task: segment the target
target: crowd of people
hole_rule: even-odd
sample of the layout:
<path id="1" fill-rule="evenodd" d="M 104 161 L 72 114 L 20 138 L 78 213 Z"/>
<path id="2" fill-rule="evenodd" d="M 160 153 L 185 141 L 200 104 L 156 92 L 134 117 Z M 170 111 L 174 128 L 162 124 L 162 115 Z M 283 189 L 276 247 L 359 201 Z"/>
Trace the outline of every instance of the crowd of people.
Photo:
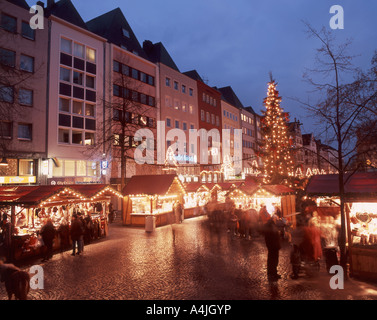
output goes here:
<path id="1" fill-rule="evenodd" d="M 257 209 L 248 209 L 244 210 L 240 207 L 236 208 L 234 201 L 230 198 L 226 198 L 225 204 L 222 206 L 211 201 L 207 206 L 207 211 L 209 219 L 211 223 L 218 222 L 226 223 L 227 230 L 232 237 L 238 237 L 250 240 L 257 236 L 263 236 L 265 241 L 268 253 L 267 262 L 267 275 L 269 280 L 274 281 L 281 278 L 277 271 L 279 260 L 279 252 L 282 246 L 283 241 L 291 245 L 291 254 L 290 258 L 292 270 L 291 279 L 297 279 L 303 266 L 312 268 L 312 271 L 319 270 L 319 261 L 323 255 L 324 249 L 330 247 L 335 248 L 337 244 L 336 228 L 334 228 L 334 224 L 328 221 L 333 217 L 327 217 L 323 223 L 318 215 L 316 205 L 314 201 L 309 201 L 305 202 L 300 213 L 296 215 L 296 224 L 294 228 L 289 221 L 282 216 L 280 208 L 276 205 L 273 209 L 273 212 L 269 212 L 266 205 L 262 204 L 258 213 Z M 332 264 L 336 264 L 336 250 L 332 250 Z"/>

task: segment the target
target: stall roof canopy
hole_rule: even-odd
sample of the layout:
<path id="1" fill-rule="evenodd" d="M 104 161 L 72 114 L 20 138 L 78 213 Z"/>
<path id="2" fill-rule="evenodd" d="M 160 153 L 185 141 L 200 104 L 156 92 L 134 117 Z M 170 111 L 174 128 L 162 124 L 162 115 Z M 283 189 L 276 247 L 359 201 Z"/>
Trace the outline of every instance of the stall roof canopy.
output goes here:
<path id="1" fill-rule="evenodd" d="M 183 185 L 176 174 L 164 174 L 162 175 L 136 175 L 131 177 L 131 178 L 123 190 L 123 194 L 128 195 L 164 195 L 168 193 L 171 186 L 175 183 L 179 184 L 182 188 L 183 192 L 184 190 Z"/>
<path id="2" fill-rule="evenodd" d="M 55 200 L 58 201 L 70 200 L 75 199 L 88 200 L 95 196 L 101 194 L 106 190 L 110 188 L 108 185 L 102 184 L 84 184 L 82 185 L 62 185 L 22 186 L 6 186 L 0 187 L 0 204 L 5 205 L 17 204 L 18 205 L 35 206 L 40 204 L 44 201 L 51 199 L 59 194 L 61 194 L 60 198 Z M 63 197 L 63 191 L 68 191 Z M 114 193 L 119 194 L 114 189 Z"/>
<path id="3" fill-rule="evenodd" d="M 364 173 L 345 174 L 344 180 L 346 181 L 345 186 L 345 194 L 348 196 L 363 196 L 372 194 L 377 195 L 377 172 L 368 172 Z M 306 188 L 306 193 L 310 196 L 335 196 L 339 194 L 339 189 L 338 174 L 331 174 L 329 175 L 316 175 L 311 177 Z"/>

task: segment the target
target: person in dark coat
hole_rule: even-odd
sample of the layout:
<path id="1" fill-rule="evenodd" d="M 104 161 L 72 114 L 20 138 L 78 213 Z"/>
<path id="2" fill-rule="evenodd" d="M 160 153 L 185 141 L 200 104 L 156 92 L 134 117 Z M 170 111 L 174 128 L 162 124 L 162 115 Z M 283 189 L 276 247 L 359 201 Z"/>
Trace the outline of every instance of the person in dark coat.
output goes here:
<path id="1" fill-rule="evenodd" d="M 55 228 L 50 218 L 48 218 L 45 224 L 42 228 L 40 234 L 41 234 L 44 245 L 46 247 L 43 260 L 41 261 L 46 261 L 53 257 L 53 243 L 56 232 Z"/>
<path id="2" fill-rule="evenodd" d="M 72 243 L 72 255 L 75 256 L 76 254 L 76 245 L 77 247 L 77 255 L 81 254 L 82 250 L 82 246 L 81 243 L 83 240 L 84 229 L 83 225 L 81 221 L 77 216 L 76 214 L 73 214 L 72 219 L 70 232 Z"/>
<path id="3" fill-rule="evenodd" d="M 277 273 L 277 268 L 279 260 L 279 251 L 281 248 L 280 238 L 280 234 L 278 229 L 276 225 L 276 221 L 277 217 L 274 216 L 270 219 L 269 219 L 265 225 L 263 230 L 265 238 L 265 242 L 267 247 L 268 252 L 267 265 L 267 273 L 269 281 L 276 281 L 282 277 Z"/>

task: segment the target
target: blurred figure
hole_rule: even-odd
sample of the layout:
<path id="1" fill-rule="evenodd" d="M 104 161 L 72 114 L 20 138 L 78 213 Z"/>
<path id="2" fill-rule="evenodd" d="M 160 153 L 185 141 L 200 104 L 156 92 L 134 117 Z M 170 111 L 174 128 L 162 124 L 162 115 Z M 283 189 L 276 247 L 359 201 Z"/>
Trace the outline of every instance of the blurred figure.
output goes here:
<path id="1" fill-rule="evenodd" d="M 77 248 L 77 253 L 78 255 L 82 253 L 82 246 L 84 230 L 81 220 L 79 219 L 78 218 L 76 214 L 73 214 L 72 217 L 71 228 L 70 232 L 72 243 L 72 256 L 76 256 L 76 246 Z"/>
<path id="2" fill-rule="evenodd" d="M 46 261 L 53 257 L 53 242 L 55 237 L 56 231 L 51 218 L 47 218 L 45 224 L 42 228 L 40 233 L 45 247 L 45 251 L 43 260 L 41 261 Z"/>
<path id="3" fill-rule="evenodd" d="M 279 251 L 281 248 L 280 238 L 280 234 L 278 229 L 276 225 L 277 216 L 272 216 L 267 222 L 264 226 L 263 231 L 268 252 L 267 265 L 267 275 L 269 281 L 276 281 L 282 277 L 277 273 L 277 269 L 279 260 Z"/>

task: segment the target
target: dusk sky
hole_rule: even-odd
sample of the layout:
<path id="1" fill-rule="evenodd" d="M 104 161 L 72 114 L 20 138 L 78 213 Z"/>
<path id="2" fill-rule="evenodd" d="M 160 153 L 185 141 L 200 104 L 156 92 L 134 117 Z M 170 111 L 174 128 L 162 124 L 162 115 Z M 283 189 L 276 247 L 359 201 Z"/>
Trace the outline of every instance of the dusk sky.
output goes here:
<path id="1" fill-rule="evenodd" d="M 166 0 L 142 0 L 134 1 L 108 0 L 104 1 L 94 0 L 72 0 L 85 22 L 110 10 L 120 7 L 141 44 L 145 39 L 154 42 L 162 42 L 176 63 L 181 72 L 196 69 L 203 78 L 207 80 L 209 85 L 218 87 L 231 86 L 245 106 L 252 106 L 258 114 L 263 108 L 263 100 L 266 95 L 270 70 L 278 83 L 278 89 L 282 98 L 282 107 L 291 114 L 291 119 L 298 118 L 303 122 L 303 133 L 314 132 L 313 122 L 299 104 L 289 98 L 294 96 L 307 101 L 311 88 L 302 80 L 305 69 L 313 66 L 315 51 L 320 45 L 319 40 L 307 36 L 302 20 L 309 22 L 316 30 L 324 27 L 332 31 L 340 42 L 349 38 L 353 40 L 351 48 L 353 54 L 359 55 L 354 61 L 355 65 L 365 69 L 369 67 L 372 56 L 377 47 L 377 0 L 272 0 L 268 1 L 254 0 L 192 0 L 188 1 Z M 341 5 L 344 10 L 344 30 L 331 30 L 328 22 L 332 16 L 329 12 L 332 5 Z"/>

